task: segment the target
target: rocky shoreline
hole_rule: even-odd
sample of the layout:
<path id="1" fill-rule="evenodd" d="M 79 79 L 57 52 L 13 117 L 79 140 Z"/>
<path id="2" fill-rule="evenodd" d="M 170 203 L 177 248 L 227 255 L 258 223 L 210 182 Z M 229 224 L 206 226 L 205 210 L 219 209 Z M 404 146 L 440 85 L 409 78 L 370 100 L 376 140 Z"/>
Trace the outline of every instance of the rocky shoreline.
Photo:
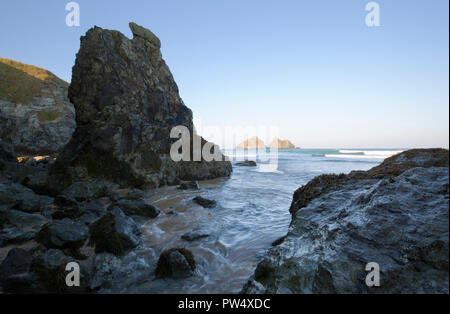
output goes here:
<path id="1" fill-rule="evenodd" d="M 195 274 L 198 260 L 188 247 L 192 242 L 215 238 L 215 230 L 190 226 L 180 237 L 186 247 L 171 246 L 157 249 L 143 239 L 142 226 L 153 222 L 164 215 L 177 215 L 173 212 L 164 212 L 147 200 L 149 191 L 162 186 L 177 186 L 180 192 L 201 190 L 197 181 L 231 176 L 232 164 L 216 150 L 220 160 L 174 161 L 170 158 L 170 147 L 177 139 L 169 137 L 173 127 L 182 126 L 190 131 L 189 144 L 192 158 L 194 141 L 199 140 L 201 148 L 220 149 L 195 133 L 192 113 L 179 96 L 178 88 L 161 54 L 161 41 L 149 30 L 130 22 L 133 39 L 129 39 L 119 32 L 95 27 L 82 36 L 67 99 L 64 87 L 58 86 L 58 94 L 68 107 L 73 104 L 76 127 L 71 122 L 56 144 L 43 140 L 43 145 L 34 143 L 35 129 L 24 129 L 19 137 L 11 137 L 16 129 L 11 121 L 0 114 L 0 123 L 11 128 L 0 134 L 0 293 L 125 293 L 146 282 L 167 277 L 181 279 Z M 295 191 L 290 209 L 292 220 L 287 235 L 275 241 L 241 292 L 250 293 L 448 293 L 448 212 L 449 198 L 448 149 L 409 150 L 387 159 L 382 164 L 367 171 L 354 171 L 347 175 L 321 175 Z M 369 288 L 365 284 L 365 265 L 371 262 L 380 263 L 382 286 Z M 72 288 L 66 285 L 66 264 L 76 261 L 81 271 L 81 286 Z M 206 210 L 220 209 L 221 203 L 196 194 L 188 200 Z M 16 152 L 33 154 L 48 152 L 42 147 L 50 147 L 51 156 L 36 158 L 27 157 L 17 158 Z M 22 136 L 27 136 L 29 151 L 16 144 Z M 248 161 L 235 166 L 255 168 L 256 162 Z M 258 147 L 262 142 L 255 138 L 244 145 Z M 52 124 L 52 133 L 59 129 Z M 18 105 L 9 103 L 4 108 Z"/>
<path id="2" fill-rule="evenodd" d="M 243 289 L 244 293 L 449 293 L 449 224 L 449 151 L 442 149 L 415 149 L 387 158 L 382 164 L 367 171 L 354 171 L 347 175 L 321 175 L 295 191 L 290 209 L 292 219 L 287 235 L 276 241 L 257 267 L 254 274 Z M 380 286 L 369 287 L 365 283 L 367 263 L 379 263 L 381 281 Z"/>
<path id="3" fill-rule="evenodd" d="M 187 248 L 174 248 L 161 252 L 143 244 L 140 225 L 158 217 L 160 210 L 146 200 L 144 190 L 164 185 L 199 186 L 195 181 L 229 176 L 232 170 L 231 163 L 219 153 L 222 160 L 173 162 L 169 155 L 170 147 L 177 139 L 170 139 L 171 128 L 184 125 L 191 133 L 191 151 L 196 135 L 193 126 L 191 110 L 185 106 L 178 93 L 178 88 L 167 66 L 161 56 L 159 39 L 150 31 L 130 22 L 134 37 L 131 41 L 119 32 L 93 27 L 81 40 L 81 45 L 73 70 L 72 80 L 68 94 L 76 112 L 76 129 L 70 141 L 55 158 L 17 158 L 14 152 L 15 142 L 5 135 L 0 143 L 0 293 L 65 293 L 122 292 L 129 286 L 151 278 L 190 276 L 195 269 L 195 259 Z M 75 261 L 81 268 L 81 286 L 75 288 L 67 286 L 65 265 Z M 207 144 L 215 151 L 218 147 L 200 138 L 201 147 Z M 211 207 L 215 201 L 198 199 L 204 206 Z"/>

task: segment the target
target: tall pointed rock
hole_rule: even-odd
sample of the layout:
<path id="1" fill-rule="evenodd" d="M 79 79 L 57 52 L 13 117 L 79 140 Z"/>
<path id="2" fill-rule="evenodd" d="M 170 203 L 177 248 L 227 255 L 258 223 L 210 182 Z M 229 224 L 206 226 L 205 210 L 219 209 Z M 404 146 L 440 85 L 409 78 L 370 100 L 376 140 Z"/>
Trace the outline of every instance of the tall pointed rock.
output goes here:
<path id="1" fill-rule="evenodd" d="M 149 30 L 130 22 L 130 27 L 134 36 L 132 41 L 119 32 L 95 27 L 89 30 L 81 39 L 81 46 L 76 58 L 68 97 L 75 106 L 77 127 L 72 139 L 65 148 L 51 172 L 61 186 L 65 186 L 74 181 L 81 181 L 93 178 L 100 178 L 110 180 L 124 186 L 154 186 L 177 183 L 178 180 L 205 179 L 229 175 L 231 171 L 230 161 L 190 161 L 174 162 L 169 155 L 171 144 L 178 140 L 169 138 L 171 129 L 176 126 L 185 126 L 193 133 L 192 111 L 184 105 L 173 77 L 161 55 L 159 39 Z"/>

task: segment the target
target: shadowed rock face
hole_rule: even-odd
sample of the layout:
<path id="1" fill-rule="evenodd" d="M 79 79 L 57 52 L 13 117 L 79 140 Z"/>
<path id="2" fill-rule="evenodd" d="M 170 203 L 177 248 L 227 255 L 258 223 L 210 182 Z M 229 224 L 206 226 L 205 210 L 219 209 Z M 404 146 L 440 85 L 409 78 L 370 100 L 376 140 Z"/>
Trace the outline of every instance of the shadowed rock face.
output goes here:
<path id="1" fill-rule="evenodd" d="M 130 40 L 118 31 L 107 30 L 97 27 L 91 28 L 81 40 L 81 45 L 73 69 L 72 80 L 69 90 L 69 97 L 76 109 L 77 128 L 70 143 L 66 146 L 55 166 L 52 173 L 59 177 L 58 184 L 65 186 L 71 182 L 91 177 L 99 177 L 109 179 L 124 186 L 157 186 L 163 184 L 176 184 L 179 179 L 187 180 L 204 179 L 230 175 L 231 165 L 228 161 L 212 162 L 173 162 L 169 155 L 171 145 L 178 139 L 170 139 L 170 130 L 176 126 L 185 126 L 193 133 L 192 111 L 183 104 L 178 92 L 178 88 L 167 65 L 161 56 L 159 40 L 153 33 L 131 22 L 134 38 Z"/>
<path id="2" fill-rule="evenodd" d="M 296 191 L 291 205 L 292 221 L 287 235 L 275 243 L 256 268 L 254 276 L 244 288 L 244 293 L 448 293 L 449 275 L 449 187 L 448 150 L 431 149 L 427 150 L 411 150 L 386 159 L 382 164 L 367 171 L 356 171 L 346 175 L 321 175 Z M 365 283 L 366 276 L 369 272 L 364 269 L 370 261 L 380 264 L 380 287 L 368 287 Z"/>
<path id="3" fill-rule="evenodd" d="M 12 146 L 16 153 L 37 155 L 56 154 L 68 143 L 76 127 L 74 106 L 68 100 L 68 84 L 47 70 L 8 59 L 0 58 L 0 138 Z"/>

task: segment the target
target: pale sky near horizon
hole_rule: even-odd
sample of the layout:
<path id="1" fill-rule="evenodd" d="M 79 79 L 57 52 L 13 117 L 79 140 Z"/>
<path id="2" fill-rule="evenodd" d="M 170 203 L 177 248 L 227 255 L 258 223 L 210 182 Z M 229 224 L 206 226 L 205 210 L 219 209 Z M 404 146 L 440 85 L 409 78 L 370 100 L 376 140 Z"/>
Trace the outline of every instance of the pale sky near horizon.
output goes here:
<path id="1" fill-rule="evenodd" d="M 355 0 L 282 0 L 278 1 L 258 0 L 175 0 L 129 1 L 79 0 L 81 27 L 69 27 L 65 25 L 67 0 L 33 1 L 3 1 L 0 5 L 0 56 L 45 68 L 69 82 L 81 36 L 94 25 L 120 31 L 131 38 L 128 22 L 133 21 L 152 30 L 161 40 L 163 57 L 169 66 L 179 87 L 181 97 L 203 126 L 215 126 L 222 129 L 226 126 L 278 126 L 278 137 L 290 139 L 297 146 L 312 148 L 385 148 L 448 147 L 449 143 L 449 2 L 445 0 L 422 1 L 414 0 L 379 0 L 381 27 L 368 27 L 365 23 L 367 1 Z"/>

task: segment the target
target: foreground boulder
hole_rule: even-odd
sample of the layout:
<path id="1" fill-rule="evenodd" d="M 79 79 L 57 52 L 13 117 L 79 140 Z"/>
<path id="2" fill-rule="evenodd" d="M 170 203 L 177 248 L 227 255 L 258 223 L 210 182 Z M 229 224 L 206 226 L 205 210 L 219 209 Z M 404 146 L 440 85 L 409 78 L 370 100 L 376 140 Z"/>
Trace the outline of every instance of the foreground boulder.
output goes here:
<path id="1" fill-rule="evenodd" d="M 69 273 L 66 270 L 66 265 L 71 262 L 80 262 L 66 255 L 62 251 L 55 249 L 50 249 L 39 253 L 35 256 L 28 251 L 18 248 L 14 248 L 9 251 L 7 256 L 0 266 L 0 285 L 4 292 L 11 293 L 73 293 L 86 293 L 88 280 L 86 272 L 83 266 L 81 266 L 80 279 L 80 286 L 67 287 L 66 283 L 66 275 Z"/>
<path id="2" fill-rule="evenodd" d="M 55 249 L 50 249 L 45 252 L 34 259 L 30 268 L 31 274 L 37 276 L 37 280 L 31 281 L 35 285 L 42 285 L 45 290 L 34 292 L 43 293 L 43 292 L 50 293 L 86 293 L 89 279 L 83 266 L 80 266 L 80 286 L 75 286 L 69 287 L 66 283 L 66 277 L 68 273 L 66 269 L 67 264 L 73 262 L 80 263 L 79 261 L 75 260 L 71 257 L 64 254 L 61 250 Z"/>
<path id="3" fill-rule="evenodd" d="M 196 267 L 196 264 L 193 255 L 189 250 L 182 248 L 175 248 L 164 251 L 160 256 L 155 272 L 156 278 L 168 277 L 181 278 L 191 276 Z"/>
<path id="4" fill-rule="evenodd" d="M 117 255 L 121 255 L 125 253 L 129 250 L 137 246 L 140 242 L 140 237 L 141 231 L 132 218 L 126 216 L 119 208 L 115 207 L 109 212 L 91 225 L 90 230 L 91 235 L 89 244 L 95 246 L 95 252 L 97 253 L 108 252 Z"/>
<path id="5" fill-rule="evenodd" d="M 53 198 L 47 196 L 39 195 L 35 194 L 32 190 L 20 184 L 14 183 L 10 183 L 6 184 L 0 183 L 0 205 L 6 205 L 18 210 L 26 212 L 31 213 L 39 211 L 43 207 L 49 205 L 53 203 Z"/>
<path id="6" fill-rule="evenodd" d="M 160 213 L 160 209 L 148 202 L 144 200 L 131 200 L 123 199 L 116 202 L 115 205 L 121 208 L 123 212 L 127 215 L 134 215 L 152 218 L 156 218 Z"/>
<path id="7" fill-rule="evenodd" d="M 255 270 L 254 278 L 243 288 L 245 293 L 442 293 L 448 293 L 449 277 L 449 187 L 448 150 L 412 150 L 389 158 L 380 165 L 366 172 L 358 171 L 339 176 L 327 175 L 318 177 L 295 192 L 291 207 L 292 219 L 288 234 L 271 248 Z M 367 274 L 366 265 L 372 262 L 378 263 L 380 268 L 380 287 L 368 287 L 365 282 Z"/>
<path id="8" fill-rule="evenodd" d="M 215 200 L 211 200 L 204 198 L 200 196 L 198 196 L 193 199 L 193 201 L 196 203 L 205 208 L 212 208 L 216 207 L 217 203 Z"/>
<path id="9" fill-rule="evenodd" d="M 89 235 L 89 229 L 84 223 L 66 218 L 61 220 L 55 220 L 48 224 L 44 226 L 38 235 L 37 240 L 41 243 L 50 248 L 59 248 L 64 249 L 68 248 L 73 249 L 77 249 L 82 246 L 87 239 Z"/>
<path id="10" fill-rule="evenodd" d="M 68 100 L 68 84 L 51 73 L 47 70 L 8 59 L 0 58 L 0 138 L 12 145 L 16 153 L 37 155 L 57 153 L 68 143 L 76 127 L 74 106 Z"/>
<path id="11" fill-rule="evenodd" d="M 218 146 L 212 146 L 214 151 L 220 156 L 221 161 L 188 161 L 174 162 L 169 156 L 171 145 L 178 140 L 169 136 L 174 126 L 185 126 L 195 137 L 191 110 L 185 106 L 179 95 L 177 86 L 168 67 L 162 58 L 159 39 L 150 31 L 132 23 L 130 23 L 134 38 L 130 40 L 118 31 L 107 30 L 97 27 L 91 28 L 81 40 L 81 46 L 77 56 L 69 89 L 69 97 L 75 107 L 77 128 L 71 140 L 57 160 L 52 170 L 52 180 L 54 189 L 61 189 L 76 181 L 84 181 L 90 178 L 103 178 L 117 183 L 124 187 L 158 186 L 165 184 L 176 184 L 180 179 L 185 180 L 207 179 L 230 175 L 231 165 L 220 152 Z M 201 138 L 202 147 L 208 143 Z"/>
<path id="12" fill-rule="evenodd" d="M 0 284 L 6 292 L 33 292 L 34 289 L 31 286 L 32 280 L 38 278 L 30 276 L 29 271 L 32 264 L 33 258 L 31 254 L 24 250 L 19 248 L 14 248 L 9 251 L 7 257 L 3 261 L 0 266 Z"/>
<path id="13" fill-rule="evenodd" d="M 92 278 L 90 284 L 90 288 L 94 291 L 98 291 L 98 293 L 127 293 L 139 284 L 146 282 L 153 276 L 158 258 L 154 249 L 145 247 L 135 249 L 124 255 L 119 257 L 108 253 L 101 253 L 94 256 L 94 266 L 92 272 Z"/>

